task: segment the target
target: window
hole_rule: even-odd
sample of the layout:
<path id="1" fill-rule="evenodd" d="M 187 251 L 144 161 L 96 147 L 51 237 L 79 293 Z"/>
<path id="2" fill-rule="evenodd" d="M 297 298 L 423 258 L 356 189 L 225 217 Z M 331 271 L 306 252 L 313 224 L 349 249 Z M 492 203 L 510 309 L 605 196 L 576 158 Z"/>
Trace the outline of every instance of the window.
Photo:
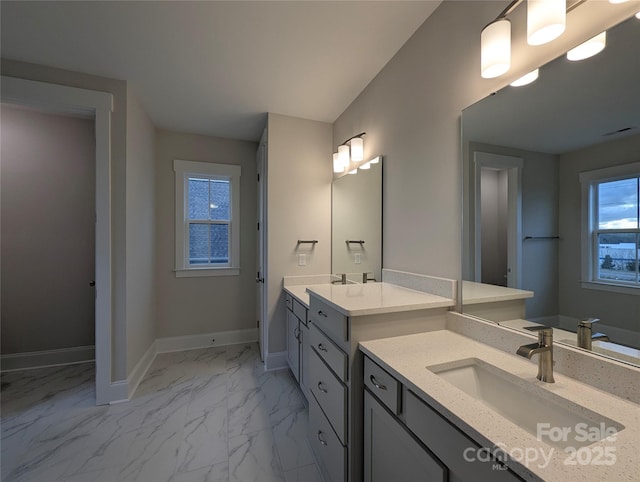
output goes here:
<path id="1" fill-rule="evenodd" d="M 583 282 L 604 285 L 606 289 L 612 289 L 616 291 L 636 291 L 640 286 L 639 254 L 640 250 L 640 162 L 582 173 L 581 178 L 583 193 Z"/>
<path id="2" fill-rule="evenodd" d="M 200 276 L 239 275 L 239 262 L 240 178 L 241 170 L 240 166 L 188 161 L 175 160 L 174 165 L 176 188 L 176 276 Z"/>

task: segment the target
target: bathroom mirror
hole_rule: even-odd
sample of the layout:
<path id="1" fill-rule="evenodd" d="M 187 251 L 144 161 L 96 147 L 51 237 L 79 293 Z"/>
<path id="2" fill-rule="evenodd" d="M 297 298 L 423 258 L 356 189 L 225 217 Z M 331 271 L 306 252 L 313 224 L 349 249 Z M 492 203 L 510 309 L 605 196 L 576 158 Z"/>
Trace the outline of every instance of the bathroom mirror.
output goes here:
<path id="1" fill-rule="evenodd" d="M 357 174 L 347 174 L 335 178 L 332 184 L 332 249 L 331 253 L 332 273 L 337 274 L 347 273 L 350 280 L 362 283 L 362 273 L 368 273 L 368 281 L 381 281 L 382 256 L 382 156 L 378 156 L 379 162 L 370 164 L 370 169 L 357 169 Z"/>
<path id="2" fill-rule="evenodd" d="M 606 335 L 610 341 L 592 341 L 592 351 L 640 366 L 640 278 L 638 270 L 640 246 L 638 223 L 638 180 L 628 181 L 634 185 L 628 196 L 619 180 L 623 171 L 631 169 L 631 175 L 640 175 L 640 143 L 640 66 L 637 47 L 640 43 L 640 19 L 633 17 L 607 31 L 606 49 L 591 58 L 573 62 L 562 56 L 539 69 L 539 77 L 533 83 L 518 87 L 508 86 L 464 110 L 462 116 L 462 130 L 464 213 L 462 311 L 517 329 L 537 323 L 554 326 L 554 341 L 576 346 L 578 321 L 590 318 L 600 319 L 591 329 Z M 596 209 L 600 215 L 598 227 L 609 231 L 603 234 L 583 232 Z M 595 178 L 607 181 L 599 187 L 589 184 Z M 606 213 L 616 214 L 608 222 Z"/>

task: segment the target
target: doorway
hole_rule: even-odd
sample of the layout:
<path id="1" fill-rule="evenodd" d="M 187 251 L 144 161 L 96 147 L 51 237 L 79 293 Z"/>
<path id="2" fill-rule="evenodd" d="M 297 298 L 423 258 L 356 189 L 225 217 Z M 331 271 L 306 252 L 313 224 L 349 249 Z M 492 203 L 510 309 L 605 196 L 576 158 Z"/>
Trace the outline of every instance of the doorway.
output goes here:
<path id="1" fill-rule="evenodd" d="M 111 113 L 113 109 L 113 95 L 109 93 L 2 76 L 0 101 L 7 103 L 35 107 L 56 113 L 82 113 L 93 117 L 95 122 L 95 314 L 95 356 L 96 404 L 103 404 L 128 398 L 127 384 L 118 381 L 114 382 L 111 375 L 112 355 L 112 256 L 111 227 Z"/>
<path id="2" fill-rule="evenodd" d="M 474 265 L 474 281 L 489 284 L 514 288 L 522 288 L 521 278 L 521 173 L 524 160 L 515 157 L 474 151 L 475 202 Z"/>

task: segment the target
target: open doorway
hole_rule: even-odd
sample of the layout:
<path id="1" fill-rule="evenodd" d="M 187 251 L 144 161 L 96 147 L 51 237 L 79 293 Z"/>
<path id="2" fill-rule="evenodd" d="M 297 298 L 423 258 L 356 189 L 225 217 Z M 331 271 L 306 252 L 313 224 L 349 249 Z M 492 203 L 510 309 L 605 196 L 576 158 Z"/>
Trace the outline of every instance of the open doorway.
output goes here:
<path id="1" fill-rule="evenodd" d="M 54 113 L 67 113 L 82 114 L 94 119 L 95 126 L 95 184 L 95 248 L 94 252 L 95 286 L 95 404 L 103 404 L 127 398 L 127 385 L 117 381 L 113 383 L 111 373 L 112 349 L 112 295 L 111 187 L 111 113 L 113 109 L 113 96 L 109 93 L 3 76 L 1 86 L 1 99 L 3 103 L 28 106 Z"/>
<path id="2" fill-rule="evenodd" d="M 521 172 L 524 161 L 520 158 L 481 152 L 474 152 L 475 172 L 475 255 L 474 280 L 483 283 L 514 288 L 522 288 L 521 278 Z"/>

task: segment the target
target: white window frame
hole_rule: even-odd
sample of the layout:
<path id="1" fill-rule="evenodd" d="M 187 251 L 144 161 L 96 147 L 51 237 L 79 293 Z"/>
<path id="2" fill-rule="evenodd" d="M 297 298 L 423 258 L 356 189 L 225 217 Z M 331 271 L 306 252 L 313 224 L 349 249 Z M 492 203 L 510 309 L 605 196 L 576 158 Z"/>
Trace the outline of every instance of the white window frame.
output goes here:
<path id="1" fill-rule="evenodd" d="M 178 160 L 174 160 L 176 206 L 175 227 L 175 272 L 177 277 L 235 276 L 240 275 L 240 187 L 241 167 L 236 165 L 220 164 L 205 162 Z M 189 265 L 189 230 L 188 207 L 188 178 L 199 176 L 211 178 L 228 179 L 230 183 L 230 195 L 231 199 L 229 221 L 230 240 L 229 245 L 229 264 L 224 266 L 194 265 Z"/>
<path id="2" fill-rule="evenodd" d="M 602 280 L 597 278 L 598 249 L 597 236 L 596 216 L 598 204 L 597 187 L 600 183 L 625 179 L 636 177 L 640 177 L 640 161 L 627 164 L 590 171 L 580 173 L 582 211 L 581 216 L 581 237 L 582 251 L 581 255 L 582 265 L 582 279 L 581 286 L 585 288 L 629 294 L 640 295 L 640 286 L 612 280 Z M 640 229 L 625 229 L 620 232 L 640 232 Z"/>

